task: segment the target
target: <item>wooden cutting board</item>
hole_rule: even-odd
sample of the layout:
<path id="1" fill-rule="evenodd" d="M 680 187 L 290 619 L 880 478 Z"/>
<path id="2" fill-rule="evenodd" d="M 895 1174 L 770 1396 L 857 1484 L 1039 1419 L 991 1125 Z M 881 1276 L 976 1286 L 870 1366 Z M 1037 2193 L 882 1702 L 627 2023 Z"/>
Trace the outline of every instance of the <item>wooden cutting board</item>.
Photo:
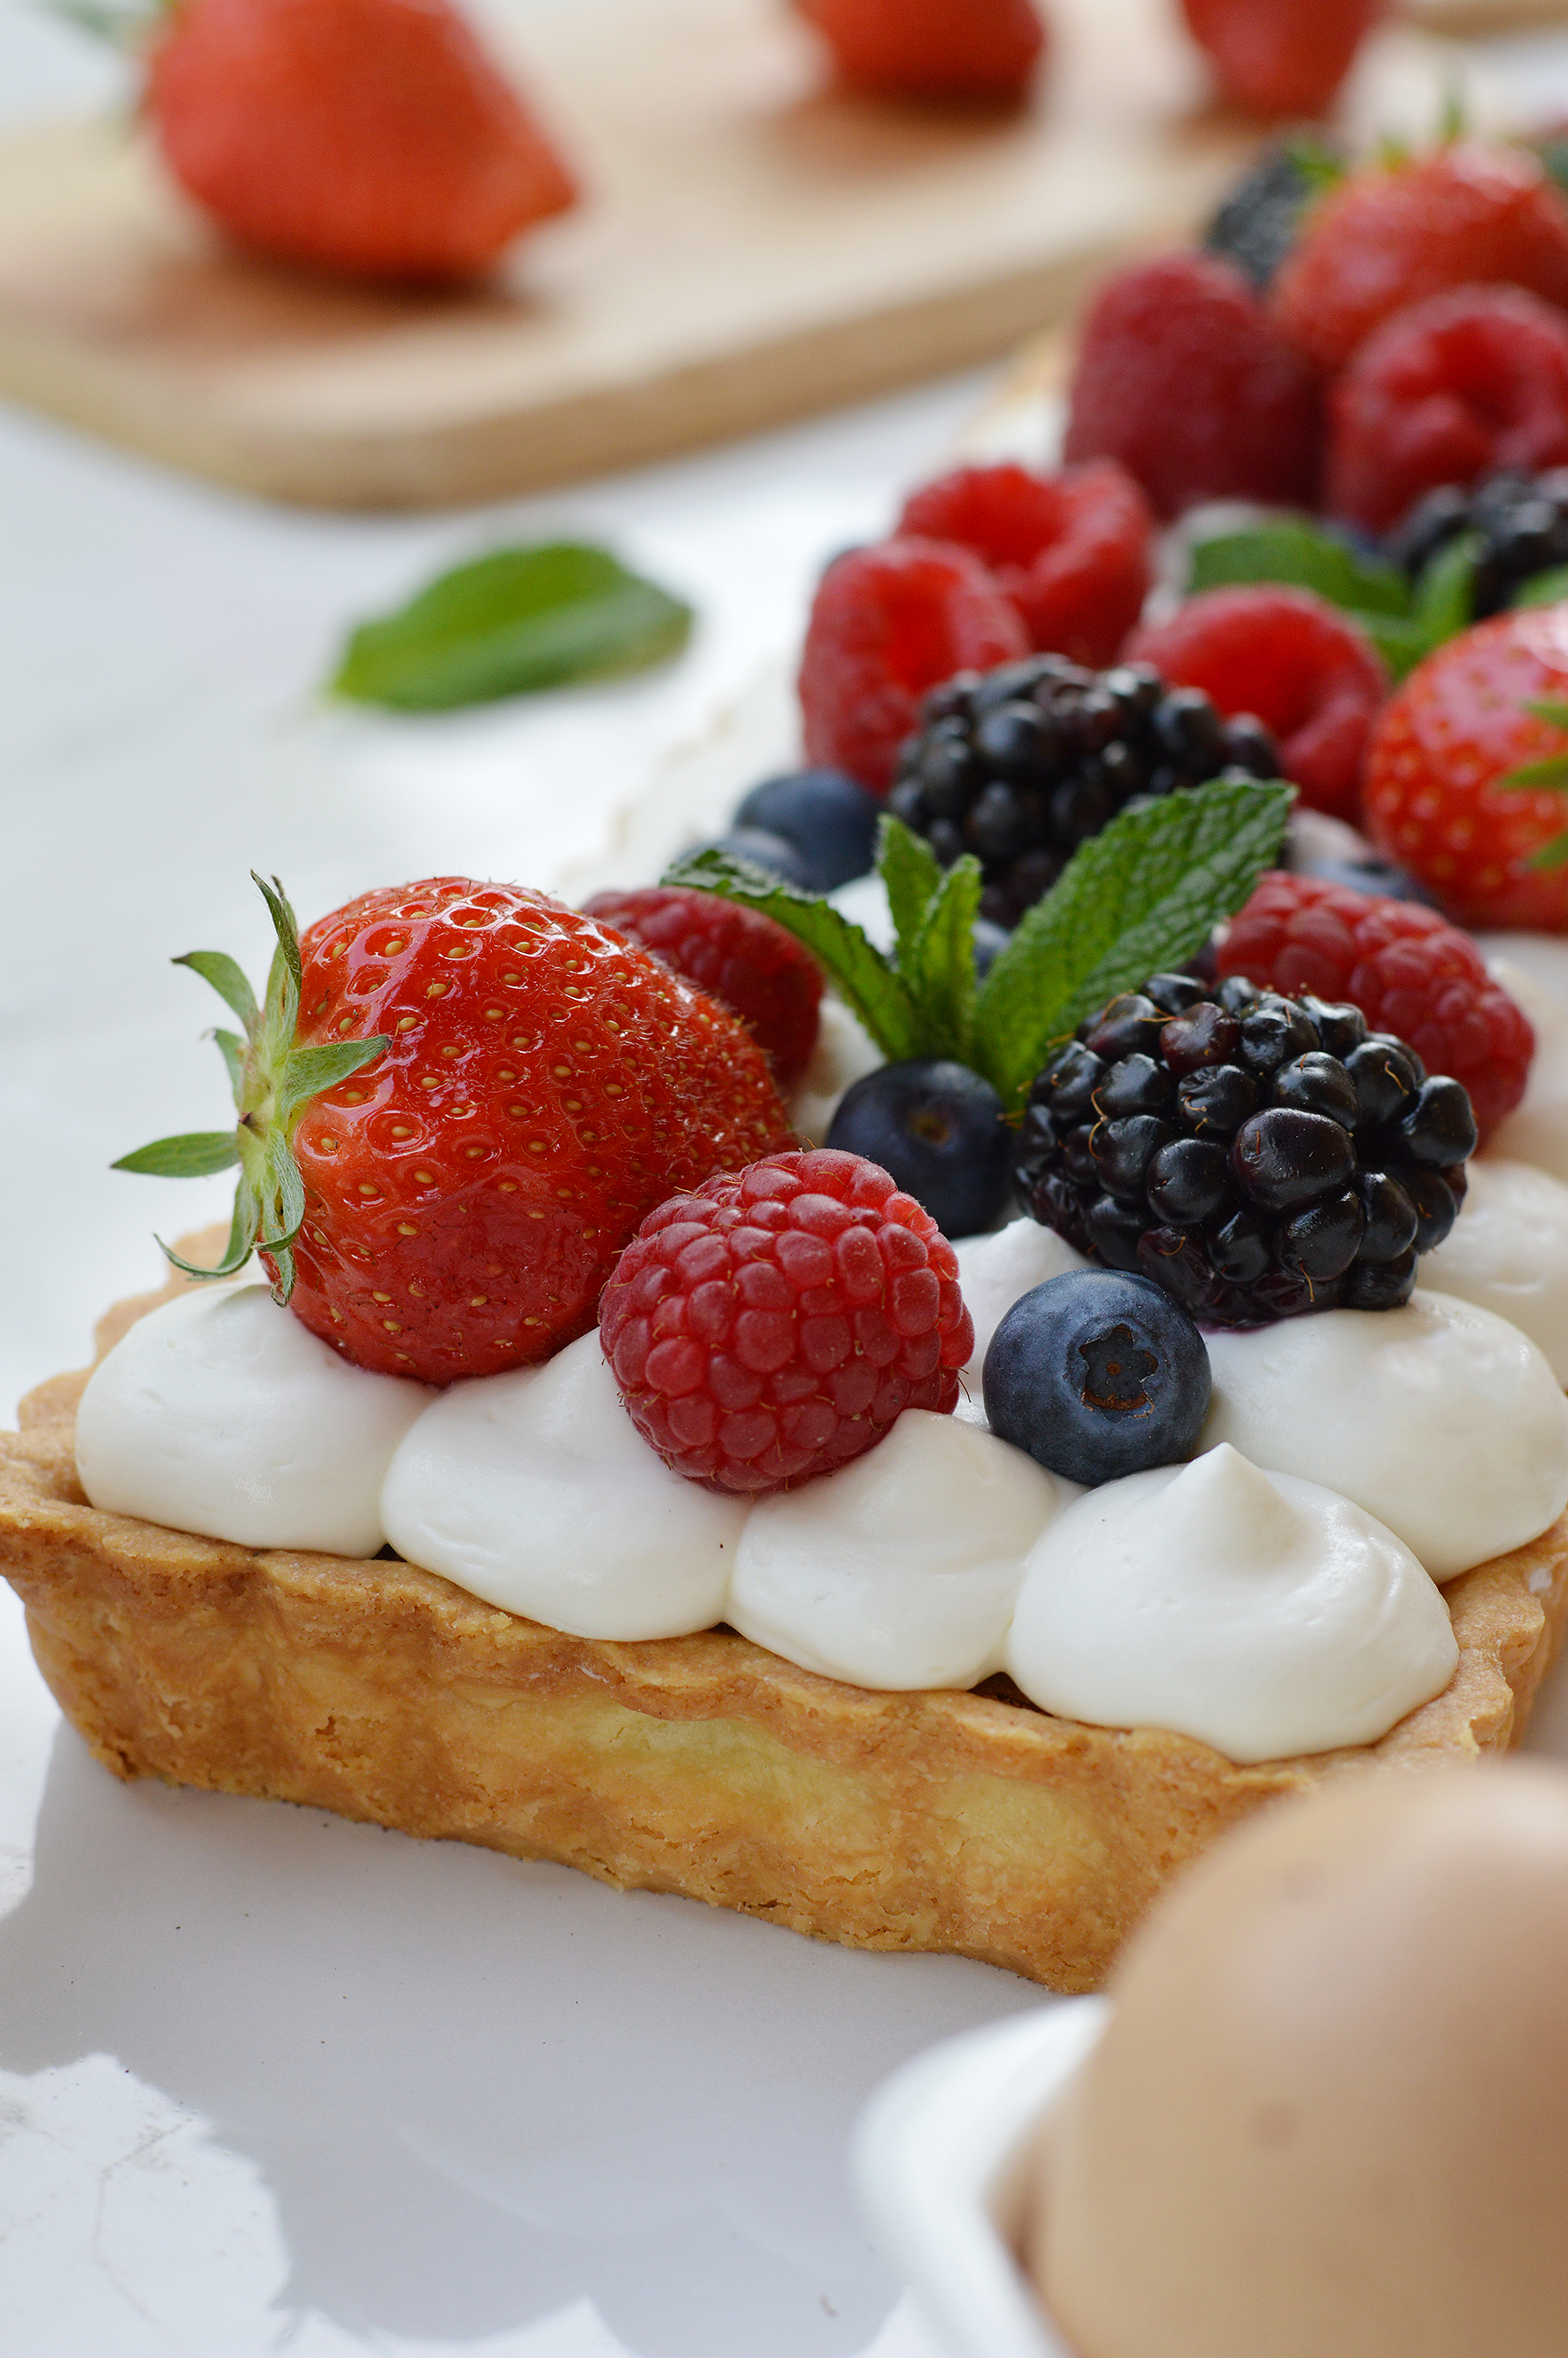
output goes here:
<path id="1" fill-rule="evenodd" d="M 1014 119 L 872 103 L 830 91 L 815 44 L 779 0 L 573 0 L 532 22 L 523 74 L 580 168 L 588 202 L 517 248 L 503 276 L 474 292 L 415 297 L 317 282 L 230 252 L 165 182 L 145 141 L 122 123 L 52 128 L 0 143 L 0 392 L 184 469 L 279 499 L 341 508 L 435 505 L 522 492 L 677 451 L 998 354 L 1070 305 L 1087 276 L 1130 248 L 1179 238 L 1203 220 L 1258 134 L 1205 105 L 1203 65 L 1181 38 L 1173 0 L 1051 0 L 1057 54 L 1037 105 Z M 1453 50 L 1400 32 L 1386 36 L 1363 79 L 1369 92 L 1451 75 Z"/>

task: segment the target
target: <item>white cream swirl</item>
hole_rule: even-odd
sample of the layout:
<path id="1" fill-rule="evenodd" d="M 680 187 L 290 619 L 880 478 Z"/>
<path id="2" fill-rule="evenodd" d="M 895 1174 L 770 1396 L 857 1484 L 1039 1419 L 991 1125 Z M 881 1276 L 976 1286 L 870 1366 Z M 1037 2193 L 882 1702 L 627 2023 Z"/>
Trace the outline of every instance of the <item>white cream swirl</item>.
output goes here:
<path id="1" fill-rule="evenodd" d="M 489 1603 L 576 1636 L 632 1641 L 689 1634 L 721 1619 L 747 1503 L 709 1491 L 669 1471 L 632 1424 L 594 1331 L 568 1346 L 540 1368 L 461 1382 L 441 1394 L 406 1434 L 385 1476 L 381 1507 L 388 1537 L 406 1560 L 446 1576 Z"/>
<path id="2" fill-rule="evenodd" d="M 1547 1358 L 1560 1385 L 1568 1386 L 1568 1184 L 1537 1165 L 1488 1156 L 1468 1165 L 1468 1190 L 1457 1221 L 1446 1240 L 1423 1258 L 1420 1271 L 1428 1288 L 1479 1304 L 1510 1321 L 1537 1344 Z"/>
<path id="3" fill-rule="evenodd" d="M 1256 1464 L 1328 1485 L 1394 1531 L 1438 1581 L 1449 1579 L 1540 1534 L 1568 1505 L 1568 1402 L 1541 1351 L 1514 1325 L 1487 1308 L 1420 1289 L 1403 1308 L 1381 1312 L 1336 1310 L 1293 1318 L 1266 1328 L 1207 1332 L 1215 1393 L 1200 1446 L 1229 1443 Z"/>
<path id="4" fill-rule="evenodd" d="M 741 1542 L 727 1617 L 744 1635 L 803 1667 L 883 1691 L 970 1687 L 1000 1666 L 1016 1595 L 1030 1551 L 1074 1487 L 1058 1482 L 1023 1453 L 971 1424 L 919 1411 L 905 1411 L 881 1443 L 849 1466 L 794 1490 L 770 1494 L 754 1504 Z"/>
<path id="5" fill-rule="evenodd" d="M 310 1550 L 353 1557 L 373 1556 L 384 1543 L 378 1503 L 383 1479 L 397 1445 L 433 1398 L 425 1386 L 354 1368 L 273 1300 L 266 1285 L 244 1284 L 192 1291 L 138 1319 L 94 1371 L 77 1412 L 76 1458 L 81 1487 L 94 1507 L 254 1548 Z"/>
<path id="6" fill-rule="evenodd" d="M 1258 1468 L 1227 1444 L 1185 1466 L 1130 1476 L 1083 1496 L 1054 1522 L 1034 1550 L 1020 1595 L 1008 1650 L 1008 1669 L 1022 1691 L 1047 1712 L 1110 1727 L 1162 1726 L 1201 1740 L 1241 1764 L 1374 1742 L 1450 1682 L 1458 1658 L 1455 1639 L 1442 1597 L 1410 1550 L 1375 1520 L 1321 1485 Z"/>

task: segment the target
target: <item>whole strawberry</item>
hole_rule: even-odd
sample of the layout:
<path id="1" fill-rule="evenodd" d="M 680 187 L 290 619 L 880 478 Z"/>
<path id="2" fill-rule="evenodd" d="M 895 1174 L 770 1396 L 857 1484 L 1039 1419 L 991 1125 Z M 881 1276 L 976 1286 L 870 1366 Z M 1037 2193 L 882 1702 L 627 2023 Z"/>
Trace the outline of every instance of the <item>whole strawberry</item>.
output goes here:
<path id="1" fill-rule="evenodd" d="M 245 1039 L 220 1033 L 242 1115 L 236 1131 L 159 1142 L 115 1166 L 178 1176 L 241 1166 L 232 1238 L 219 1275 L 260 1251 L 302 1323 L 361 1367 L 439 1384 L 539 1361 L 593 1325 L 604 1279 L 645 1213 L 670 1195 L 789 1142 L 789 1122 L 762 1051 L 737 1020 L 645 953 L 548 896 L 521 888 L 444 878 L 365 894 L 298 938 L 282 890 L 263 886 L 280 938 L 264 1008 L 257 1009 L 239 968 L 217 952 L 187 957 L 244 1022 Z"/>
<path id="2" fill-rule="evenodd" d="M 1540 163 L 1521 150 L 1458 143 L 1415 159 L 1357 172 L 1310 211 L 1296 244 L 1273 282 L 1272 308 L 1276 324 L 1292 344 L 1325 373 L 1338 370 L 1368 334 L 1397 309 L 1457 287 L 1503 283 L 1519 286 L 1558 307 L 1568 307 L 1568 205 Z"/>
<path id="3" fill-rule="evenodd" d="M 1045 43 L 1044 26 L 1032 0 L 795 0 L 798 12 L 827 40 L 842 80 L 853 88 L 895 96 L 1007 103 L 1022 97 Z"/>
<path id="4" fill-rule="evenodd" d="M 560 157 L 449 0 L 176 0 L 149 53 L 146 104 L 166 162 L 181 186 L 240 243 L 283 260 L 353 275 L 400 279 L 442 279 L 481 272 L 522 229 L 573 204 L 576 188 Z"/>
<path id="5" fill-rule="evenodd" d="M 1448 642 L 1419 665 L 1384 708 L 1369 746 L 1363 796 L 1363 823 L 1380 850 L 1424 883 L 1455 919 L 1467 925 L 1568 930 L 1568 605 L 1502 613 Z"/>
<path id="6" fill-rule="evenodd" d="M 1261 114 L 1312 116 L 1326 109 L 1349 70 L 1362 39 L 1382 12 L 1382 0 L 1183 0 L 1184 12 L 1192 36 L 1209 55 L 1223 90 L 1243 106 Z"/>

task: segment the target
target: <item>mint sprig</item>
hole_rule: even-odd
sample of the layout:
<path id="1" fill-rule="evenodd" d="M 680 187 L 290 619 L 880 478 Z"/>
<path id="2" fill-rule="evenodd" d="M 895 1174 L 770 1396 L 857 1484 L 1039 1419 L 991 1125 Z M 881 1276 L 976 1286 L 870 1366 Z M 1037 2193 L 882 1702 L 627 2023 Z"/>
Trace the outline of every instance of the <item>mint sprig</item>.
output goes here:
<path id="1" fill-rule="evenodd" d="M 449 709 L 567 684 L 629 674 L 670 658 L 684 647 L 694 622 L 691 609 L 655 584 L 626 570 L 610 552 L 586 544 L 553 543 L 494 551 L 438 578 L 396 612 L 362 623 L 352 633 L 330 687 L 340 696 L 409 712 Z"/>
<path id="2" fill-rule="evenodd" d="M 1028 912 L 979 987 L 975 980 L 972 934 L 981 892 L 979 864 L 966 857 L 944 874 L 925 844 L 889 814 L 881 820 L 878 863 L 892 909 L 897 947 L 890 958 L 828 903 L 712 849 L 676 861 L 664 882 L 708 891 L 762 909 L 810 947 L 890 1061 L 942 1056 L 968 1064 L 989 1080 L 1014 1113 L 1053 1048 L 1104 1001 L 1191 957 L 1245 900 L 1258 878 L 1277 858 L 1294 790 L 1281 782 L 1222 780 L 1122 812 L 1077 852 L 1051 892 Z"/>
<path id="3" fill-rule="evenodd" d="M 1276 583 L 1310 590 L 1347 613 L 1373 643 L 1396 679 L 1401 679 L 1437 647 L 1469 626 L 1474 617 L 1476 572 L 1482 544 L 1476 534 L 1463 533 L 1434 553 L 1413 587 L 1399 568 L 1379 557 L 1367 557 L 1305 519 L 1283 518 L 1249 531 L 1219 535 L 1200 544 L 1193 550 L 1189 588 L 1194 592 L 1240 585 Z"/>
<path id="4" fill-rule="evenodd" d="M 189 968 L 215 989 L 243 1025 L 243 1037 L 221 1030 L 214 1034 L 229 1074 L 239 1118 L 233 1131 L 195 1133 L 159 1140 L 116 1161 L 114 1169 L 165 1177 L 200 1177 L 237 1165 L 241 1173 L 227 1248 L 216 1267 L 192 1265 L 158 1238 L 167 1259 L 185 1274 L 195 1279 L 224 1278 L 243 1267 L 256 1249 L 271 1254 L 276 1268 L 275 1300 L 287 1303 L 295 1282 L 294 1244 L 305 1217 L 305 1192 L 291 1141 L 305 1105 L 373 1060 L 391 1044 L 385 1035 L 307 1046 L 296 1046 L 302 971 L 296 918 L 279 880 L 269 882 L 252 872 L 266 903 L 277 939 L 265 997 L 260 1005 L 237 963 L 222 952 L 194 951 L 172 961 Z"/>

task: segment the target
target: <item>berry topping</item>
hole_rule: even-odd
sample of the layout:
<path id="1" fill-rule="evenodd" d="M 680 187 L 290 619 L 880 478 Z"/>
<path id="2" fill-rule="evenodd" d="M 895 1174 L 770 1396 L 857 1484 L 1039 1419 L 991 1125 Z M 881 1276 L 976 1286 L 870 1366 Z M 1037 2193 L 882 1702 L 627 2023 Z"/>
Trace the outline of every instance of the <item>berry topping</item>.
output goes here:
<path id="1" fill-rule="evenodd" d="M 960 670 L 982 671 L 1028 652 L 1028 636 L 1020 616 L 978 557 L 957 546 L 910 538 L 849 551 L 828 566 L 816 592 L 806 640 L 799 682 L 806 752 L 811 762 L 840 769 L 877 794 L 884 794 L 892 777 L 899 747 L 917 724 L 921 694 Z"/>
<path id="2" fill-rule="evenodd" d="M 1373 330 L 1398 309 L 1455 287 L 1504 283 L 1524 287 L 1551 304 L 1568 307 L 1568 207 L 1539 162 L 1520 149 L 1454 143 L 1423 157 L 1359 171 L 1314 208 L 1275 282 L 1271 305 L 1278 326 L 1297 348 L 1325 372 L 1339 370 Z"/>
<path id="3" fill-rule="evenodd" d="M 1385 665 L 1363 633 L 1340 611 L 1309 590 L 1265 585 L 1208 591 L 1188 600 L 1168 622 L 1135 634 L 1129 656 L 1152 665 L 1171 681 L 1203 690 L 1224 716 L 1255 715 L 1277 744 L 1280 768 L 1313 806 L 1344 817 L 1355 815 L 1369 731 L 1390 689 Z"/>
<path id="4" fill-rule="evenodd" d="M 873 863 L 880 805 L 875 797 L 850 777 L 835 770 L 813 769 L 768 779 L 749 791 L 735 813 L 731 836 L 761 830 L 791 845 L 809 871 L 810 889 L 828 892 L 870 872 Z"/>
<path id="5" fill-rule="evenodd" d="M 1071 390 L 1065 456 L 1072 462 L 1115 458 L 1139 482 L 1160 514 L 1171 517 L 1203 501 L 1231 498 L 1310 506 L 1314 501 L 1320 461 L 1321 414 L 1316 375 L 1281 335 L 1242 273 L 1215 254 L 1174 254 L 1123 271 L 1103 288 L 1086 324 Z"/>
<path id="6" fill-rule="evenodd" d="M 903 748 L 889 807 L 906 826 L 925 838 L 945 868 L 968 851 L 979 857 L 985 880 L 982 911 L 991 920 L 1010 926 L 1051 887 L 1077 847 L 1095 835 L 1135 795 L 1161 795 L 1220 776 L 1273 776 L 1278 767 L 1272 746 L 1255 724 L 1227 729 L 1206 695 L 1187 687 L 1170 691 L 1158 673 L 1142 665 L 1095 674 L 1047 654 L 1002 666 L 979 680 L 954 679 L 925 698 L 922 729 Z"/>
<path id="7" fill-rule="evenodd" d="M 1324 1042 L 1334 1056 L 1345 1058 L 1358 1087 L 1358 1033 L 1344 1022 L 1344 1002 L 1376 1033 L 1392 1033 L 1410 1043 L 1425 1066 L 1464 1086 L 1481 1140 L 1522 1099 L 1533 1052 L 1533 1033 L 1520 1008 L 1490 977 L 1473 940 L 1433 910 L 1408 900 L 1369 895 L 1317 877 L 1276 873 L 1265 876 L 1233 922 L 1217 954 L 1219 974 L 1243 976 L 1260 987 L 1290 995 L 1311 994 L 1304 1005 L 1326 1036 L 1333 1017 L 1338 1027 Z M 1379 1123 L 1393 1118 L 1396 1102 L 1381 1097 L 1362 1109 Z M 1385 1075 L 1390 1067 L 1386 1053 L 1367 1051 L 1368 1064 Z M 1442 1163 L 1463 1159 L 1445 1152 Z"/>
<path id="8" fill-rule="evenodd" d="M 214 1275 L 228 1274 L 257 1249 L 301 1322 L 360 1367 L 441 1385 L 537 1361 L 592 1326 L 602 1282 L 635 1226 L 671 1189 L 749 1163 L 789 1139 L 788 1120 L 762 1052 L 737 1020 L 645 952 L 541 892 L 442 877 L 369 893 L 319 922 L 298 941 L 282 892 L 266 892 L 280 944 L 261 1010 L 231 959 L 199 951 L 189 958 L 243 1019 L 245 1041 L 220 1034 L 243 1118 L 233 1135 L 167 1141 L 126 1159 L 125 1167 L 179 1174 L 241 1165 L 232 1247 Z"/>
<path id="9" fill-rule="evenodd" d="M 1271 145 L 1226 196 L 1203 239 L 1206 248 L 1237 265 L 1256 287 L 1267 289 L 1294 243 L 1303 214 L 1315 192 L 1315 182 L 1301 157 L 1296 141 L 1285 140 Z"/>
<path id="10" fill-rule="evenodd" d="M 949 1237 L 964 1238 L 989 1228 L 1006 1207 L 1011 1193 L 1011 1141 L 1000 1096 L 968 1065 L 944 1060 L 912 1060 L 883 1065 L 852 1084 L 840 1101 L 828 1132 L 827 1146 L 870 1159 L 887 1169 L 902 1190 L 914 1197 Z"/>
<path id="11" fill-rule="evenodd" d="M 443 0 L 185 0 L 176 8 L 151 10 L 158 27 L 148 61 L 146 105 L 167 164 L 187 191 L 243 244 L 287 260 L 335 271 L 405 279 L 458 276 L 484 270 L 520 230 L 576 200 L 570 175 L 503 75 L 483 52 L 462 14 Z"/>
<path id="12" fill-rule="evenodd" d="M 737 824 L 725 833 L 694 848 L 696 851 L 714 849 L 733 860 L 744 861 L 764 874 L 805 892 L 822 890 L 816 871 L 808 855 L 788 836 L 755 826 Z"/>
<path id="13" fill-rule="evenodd" d="M 1498 470 L 1532 471 L 1568 462 L 1568 316 L 1519 289 L 1506 286 L 1460 288 L 1394 314 L 1362 345 L 1331 391 L 1325 502 L 1331 512 L 1371 532 L 1383 532 L 1436 486 L 1465 486 Z"/>
<path id="14" fill-rule="evenodd" d="M 1184 14 L 1194 38 L 1209 55 L 1225 94 L 1255 113 L 1275 116 L 1314 116 L 1326 110 L 1351 67 L 1361 40 L 1381 11 L 1381 0 L 1314 0 L 1304 8 L 1299 0 L 1183 0 Z"/>
<path id="15" fill-rule="evenodd" d="M 1363 821 L 1378 848 L 1427 886 L 1463 925 L 1562 929 L 1568 925 L 1568 868 L 1561 861 L 1566 808 L 1561 786 L 1551 782 L 1568 747 L 1564 725 L 1544 715 L 1568 705 L 1568 605 L 1500 614 L 1445 644 L 1421 664 L 1384 708 L 1369 747 L 1363 798 Z M 1543 763 L 1552 765 L 1543 780 L 1512 785 L 1506 782 Z"/>
<path id="16" fill-rule="evenodd" d="M 1452 482 L 1424 495 L 1386 542 L 1386 553 L 1414 585 L 1432 560 L 1463 534 L 1476 536 L 1470 602 L 1475 620 L 1485 619 L 1512 604 L 1518 592 L 1541 575 L 1568 568 L 1568 466 L 1536 476 L 1500 473 L 1468 490 Z"/>
<path id="17" fill-rule="evenodd" d="M 1186 1458 L 1196 1445 L 1210 1404 L 1212 1379 L 1207 1349 L 1195 1323 L 1170 1297 L 1144 1277 L 1076 1271 L 1047 1281 L 1019 1298 L 1002 1319 L 985 1355 L 983 1379 L 986 1414 L 993 1431 L 1065 1478 L 1090 1487 Z"/>
<path id="18" fill-rule="evenodd" d="M 1031 0 L 794 0 L 798 11 L 829 43 L 841 78 L 851 87 L 895 96 L 931 100 L 952 99 L 1006 105 L 1022 98 L 1045 43 L 1044 24 Z"/>
<path id="19" fill-rule="evenodd" d="M 673 1470 L 711 1487 L 746 1493 L 785 1487 L 845 1464 L 878 1443 L 906 1407 L 948 1414 L 958 1398 L 958 1372 L 973 1352 L 974 1326 L 960 1295 L 956 1255 L 929 1216 L 878 1166 L 853 1155 L 827 1150 L 773 1155 L 732 1176 L 716 1174 L 694 1193 L 674 1196 L 645 1219 L 605 1286 L 600 1319 L 602 1346 L 636 1427 Z"/>
<path id="20" fill-rule="evenodd" d="M 1107 460 L 1044 478 L 1012 463 L 962 469 L 918 491 L 905 503 L 897 532 L 960 544 L 985 559 L 1000 589 L 1018 607 L 1036 649 L 1058 652 L 1091 667 L 1111 664 L 1140 616 L 1152 582 L 1151 545 L 1155 521 L 1136 481 L 1118 464 Z"/>
<path id="21" fill-rule="evenodd" d="M 1356 1007 L 1284 998 L 1233 974 L 1195 1002 L 1192 978 L 1162 975 L 1092 1016 L 1035 1080 L 1016 1150 L 1016 1182 L 1027 1209 L 1097 1260 L 1153 1280 L 1196 1318 L 1219 1325 L 1259 1324 L 1337 1305 L 1381 1309 L 1407 1300 L 1416 1282 L 1416 1256 L 1445 1236 L 1464 1194 L 1463 1162 L 1475 1148 L 1476 1128 L 1465 1090 L 1450 1077 L 1429 1081 L 1419 1056 L 1388 1034 L 1372 1035 Z"/>
<path id="22" fill-rule="evenodd" d="M 668 967 L 718 1000 L 741 1020 L 769 1056 L 781 1088 L 791 1090 L 803 1075 L 816 1044 L 824 977 L 816 960 L 791 935 L 763 914 L 706 893 L 672 886 L 599 893 L 587 905 L 587 913 L 655 955 Z"/>

